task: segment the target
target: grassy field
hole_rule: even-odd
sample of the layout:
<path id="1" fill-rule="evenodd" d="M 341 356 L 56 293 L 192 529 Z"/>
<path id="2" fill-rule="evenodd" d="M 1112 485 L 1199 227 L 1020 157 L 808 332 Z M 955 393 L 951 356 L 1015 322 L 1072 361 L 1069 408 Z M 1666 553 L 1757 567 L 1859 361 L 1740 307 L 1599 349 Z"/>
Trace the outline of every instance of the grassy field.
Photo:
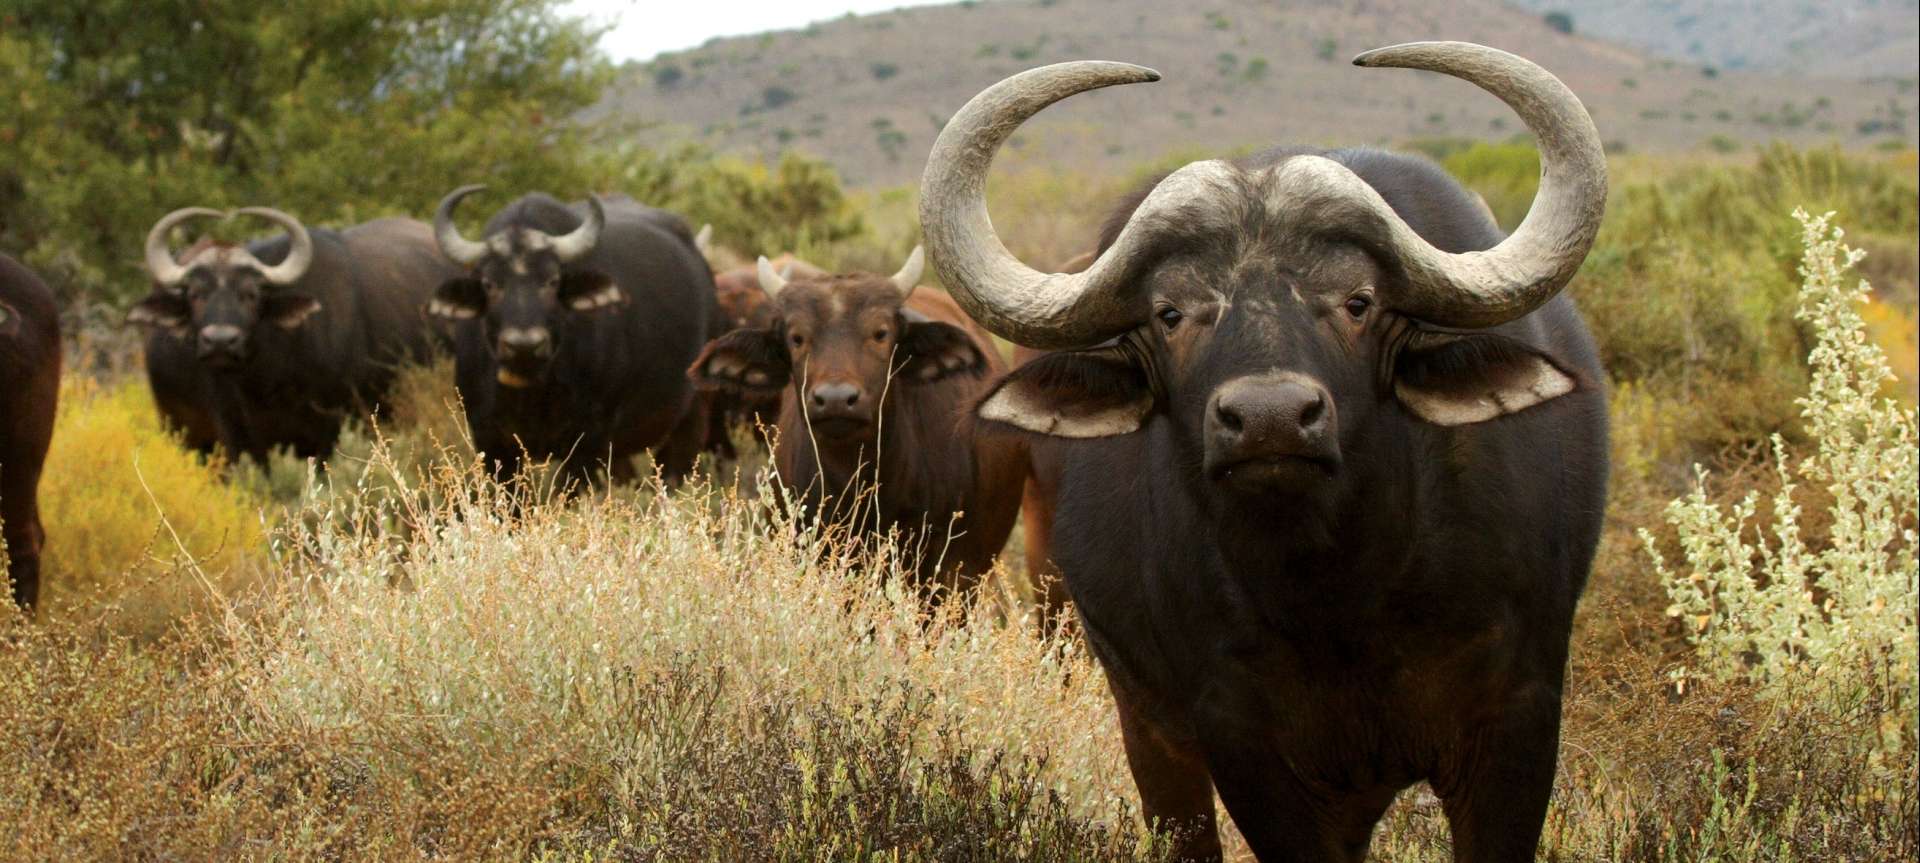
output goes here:
<path id="1" fill-rule="evenodd" d="M 774 516 L 758 458 L 672 492 L 646 486 L 556 500 L 536 482 L 508 489 L 479 478 L 443 364 L 407 371 L 390 416 L 352 431 L 325 472 L 282 458 L 266 471 L 204 463 L 164 436 L 139 376 L 107 370 L 67 380 L 44 497 L 49 602 L 40 622 L 0 621 L 0 857 L 652 860 L 1156 860 L 1162 849 L 1139 822 L 1105 683 L 1083 647 L 1027 624 L 1015 576 L 933 621 L 877 571 L 894 570 Z M 1541 854 L 1549 860 L 1884 860 L 1920 853 L 1913 664 L 1839 658 L 1764 679 L 1711 666 L 1647 549 L 1684 574 L 1690 539 L 1667 515 L 1706 467 L 1703 501 L 1729 504 L 1781 489 L 1771 439 L 1796 457 L 1821 451 L 1800 416 L 1819 328 L 1797 318 L 1803 241 L 1790 210 L 1835 211 L 1876 290 L 1862 307 L 1866 330 L 1902 375 L 1883 391 L 1912 417 L 1917 233 L 1915 155 L 1769 149 L 1745 155 L 1616 159 L 1608 221 L 1574 291 L 1600 338 L 1613 379 L 1614 471 L 1607 531 L 1575 631 L 1559 783 Z M 1012 160 L 990 186 L 996 225 L 1018 255 L 1045 266 L 1084 250 L 1104 202 L 1142 177 L 1088 177 Z M 915 240 L 910 189 L 864 194 L 865 233 L 799 249 L 824 265 L 891 272 Z M 1527 147 L 1419 143 L 1483 196 L 1510 228 L 1529 201 L 1538 164 Z M 1445 822 L 1432 795 L 1415 787 L 1394 807 L 1374 841 L 1378 860 L 1449 860 Z M 1815 489 L 1796 492 L 1808 547 L 1825 549 L 1844 535 L 1845 511 Z M 1885 552 L 1912 565 L 1914 518 L 1909 496 Z M 1912 645 L 1912 601 L 1895 627 Z"/>

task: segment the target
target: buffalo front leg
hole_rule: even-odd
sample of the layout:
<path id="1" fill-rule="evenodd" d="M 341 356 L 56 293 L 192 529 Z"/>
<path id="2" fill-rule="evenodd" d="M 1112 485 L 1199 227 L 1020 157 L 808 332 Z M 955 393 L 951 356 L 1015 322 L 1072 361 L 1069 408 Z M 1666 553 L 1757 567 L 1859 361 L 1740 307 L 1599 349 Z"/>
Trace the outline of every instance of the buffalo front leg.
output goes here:
<path id="1" fill-rule="evenodd" d="M 1375 824 L 1395 798 L 1393 789 L 1331 792 L 1298 776 L 1288 759 L 1270 751 L 1255 749 L 1208 749 L 1208 768 L 1225 808 L 1260 863 L 1360 863 L 1366 859 Z"/>
<path id="2" fill-rule="evenodd" d="M 665 442 L 656 451 L 656 459 L 663 479 L 670 485 L 679 485 L 694 471 L 699 453 L 707 449 L 712 442 L 708 437 L 716 432 L 722 441 L 727 441 L 727 431 L 723 423 L 717 425 L 709 422 L 710 396 L 704 393 L 695 396 Z"/>
<path id="3" fill-rule="evenodd" d="M 1070 597 L 1061 572 L 1051 559 L 1051 540 L 1054 518 L 1052 489 L 1043 485 L 1038 477 L 1030 476 L 1024 484 L 1021 513 L 1027 570 L 1036 601 L 1040 609 L 1039 621 L 1042 634 L 1050 634 L 1069 613 Z"/>
<path id="4" fill-rule="evenodd" d="M 1465 740 L 1458 765 L 1444 775 L 1435 777 L 1434 788 L 1441 800 L 1453 834 L 1454 859 L 1460 863 L 1480 863 L 1533 861 L 1549 805 L 1555 775 L 1561 702 L 1556 687 L 1549 693 L 1543 689 Z"/>
<path id="5" fill-rule="evenodd" d="M 4 537 L 13 602 L 23 611 L 30 614 L 38 599 L 41 549 L 44 543 L 44 533 L 37 509 L 38 464 L 29 469 L 24 465 L 11 471 L 0 465 L 0 537 Z"/>
<path id="6" fill-rule="evenodd" d="M 1118 710 L 1127 760 L 1141 798 L 1143 814 L 1151 826 L 1173 838 L 1174 859 L 1183 863 L 1210 863 L 1223 859 L 1215 817 L 1213 786 L 1201 753 L 1171 741 L 1140 713 L 1137 702 L 1130 700 L 1119 687 L 1110 685 Z"/>

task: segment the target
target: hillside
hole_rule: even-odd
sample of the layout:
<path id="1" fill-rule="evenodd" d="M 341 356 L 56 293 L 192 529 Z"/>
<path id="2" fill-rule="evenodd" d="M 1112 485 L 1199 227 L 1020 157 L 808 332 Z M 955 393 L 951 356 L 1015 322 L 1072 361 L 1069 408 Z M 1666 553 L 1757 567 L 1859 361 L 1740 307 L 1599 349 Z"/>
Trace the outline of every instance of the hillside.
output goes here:
<path id="1" fill-rule="evenodd" d="M 1851 78 L 1887 77 L 1913 79 L 1920 56 L 1920 0 L 1610 0 L 1512 0 L 1514 5 L 1540 13 L 1560 12 L 1570 16 L 1574 31 L 1639 47 L 1660 56 L 1731 70 L 1767 70 L 1818 77 Z"/>
<path id="2" fill-rule="evenodd" d="M 1158 0 L 1000 0 L 906 9 L 815 24 L 804 29 L 713 41 L 699 48 L 632 65 L 590 118 L 645 123 L 639 139 L 656 144 L 690 139 L 730 152 L 762 157 L 793 148 L 829 159 L 855 185 L 895 184 L 916 180 L 933 137 L 949 115 L 981 88 L 1020 69 L 1067 59 L 1123 59 L 1156 67 L 1167 77 L 1162 83 L 1082 96 L 1050 110 L 1015 138 L 1012 146 L 1042 160 L 1115 170 L 1183 148 L 1211 151 L 1283 141 L 1369 145 L 1438 136 L 1503 138 L 1519 132 L 1517 120 L 1497 101 L 1461 82 L 1411 72 L 1358 70 L 1347 62 L 1359 50 L 1410 40 L 1456 37 L 1522 52 L 1561 75 L 1586 101 L 1608 142 L 1634 150 L 1686 150 L 1712 142 L 1723 148 L 1781 137 L 1798 142 L 1913 143 L 1916 99 L 1911 80 L 1790 79 L 1779 73 L 1708 69 L 1548 26 L 1539 15 L 1489 0 L 1458 0 L 1441 21 L 1419 0 L 1279 0 L 1216 0 L 1188 11 L 1170 12 Z"/>

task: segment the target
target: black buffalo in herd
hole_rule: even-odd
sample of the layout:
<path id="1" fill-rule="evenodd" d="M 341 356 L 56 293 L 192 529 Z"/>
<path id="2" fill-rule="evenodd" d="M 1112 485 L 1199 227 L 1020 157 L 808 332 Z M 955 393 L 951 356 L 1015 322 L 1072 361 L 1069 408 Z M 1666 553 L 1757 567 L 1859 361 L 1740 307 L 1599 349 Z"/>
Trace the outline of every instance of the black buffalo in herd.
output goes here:
<path id="1" fill-rule="evenodd" d="M 1599 537 L 1608 466 L 1605 381 L 1593 340 L 1563 290 L 1588 252 L 1606 200 L 1605 159 L 1589 114 L 1557 78 L 1522 58 L 1478 45 L 1435 41 L 1369 51 L 1356 64 L 1431 70 L 1467 80 L 1506 102 L 1540 141 L 1542 178 L 1531 212 L 1506 236 L 1479 200 L 1427 160 L 1382 152 L 1281 147 L 1237 159 L 1193 162 L 1146 185 L 1115 208 L 1092 253 L 1052 274 L 1029 270 L 999 242 L 985 207 L 986 177 L 997 149 L 1031 116 L 1077 92 L 1159 78 L 1127 63 L 1070 62 L 1022 72 L 980 93 L 946 123 L 927 162 L 920 205 L 927 260 L 951 294 L 920 287 L 920 249 L 896 275 L 834 274 L 788 261 L 713 276 L 706 241 L 677 216 L 614 194 L 568 203 L 534 193 L 508 203 L 471 239 L 454 225 L 455 208 L 482 186 L 457 188 L 440 202 L 432 224 L 389 218 L 338 231 L 311 229 L 276 209 L 179 209 L 154 224 L 144 250 L 153 290 L 128 316 L 150 327 L 145 354 L 155 401 L 190 446 L 263 462 L 274 447 L 325 459 L 347 417 L 378 411 L 398 368 L 448 346 L 473 440 L 497 477 L 513 477 L 527 459 L 556 460 L 568 481 L 634 479 L 633 457 L 650 450 L 666 479 L 684 477 L 704 449 L 732 455 L 725 422 L 758 418 L 772 427 L 778 481 L 803 520 L 861 540 L 901 538 L 930 600 L 975 586 L 1026 509 L 1030 568 L 1059 575 L 1050 606 L 1072 601 L 1082 635 L 1106 671 L 1145 814 L 1175 832 L 1182 860 L 1219 860 L 1215 792 L 1261 860 L 1362 860 L 1377 821 L 1400 790 L 1425 780 L 1444 804 L 1458 860 L 1531 860 L 1553 786 L 1568 635 Z M 42 536 L 35 495 L 51 431 L 61 363 L 54 297 L 32 273 L 0 256 L 0 513 L 16 604 L 35 603 Z M 176 258 L 169 233 L 190 219 L 261 217 L 282 235 L 242 246 L 202 239 Z M 1021 347 L 1011 372 L 993 334 Z"/>
<path id="2" fill-rule="evenodd" d="M 1606 395 L 1594 343 L 1569 300 L 1559 295 L 1590 248 L 1606 197 L 1601 141 L 1580 102 L 1553 76 L 1517 56 L 1465 43 L 1418 43 L 1361 54 L 1358 65 L 1421 68 L 1464 78 L 1506 101 L 1539 138 L 1544 175 L 1531 213 L 1505 238 L 1470 195 L 1428 161 L 1370 151 L 1281 148 L 1230 161 L 1195 161 L 1125 201 L 1102 234 L 1099 257 L 1081 274 L 1040 274 L 1012 258 L 994 234 L 982 194 L 992 155 L 1026 118 L 1075 92 L 1158 78 L 1149 70 L 1118 63 L 1071 62 L 1018 74 L 984 91 L 950 120 L 933 148 L 922 187 L 921 220 L 934 267 L 956 300 L 987 328 L 1020 344 L 1054 350 L 1003 379 L 976 409 L 981 423 L 1029 438 L 1056 494 L 1050 549 L 1118 703 L 1126 751 L 1147 815 L 1180 830 L 1183 858 L 1219 859 L 1212 795 L 1216 792 L 1261 860 L 1361 860 L 1376 822 L 1401 789 L 1426 780 L 1445 806 L 1458 860 L 1532 860 L 1554 779 L 1562 684 L 1572 617 L 1598 541 L 1607 471 Z"/>
<path id="3" fill-rule="evenodd" d="M 61 360 L 57 307 L 51 290 L 33 273 L 8 256 L 0 255 L 0 538 L 5 540 L 6 575 L 10 578 L 14 604 L 28 610 L 38 601 L 40 557 L 44 536 L 38 509 L 38 487 L 54 424 Z"/>
<path id="4" fill-rule="evenodd" d="M 567 205 L 544 194 L 527 195 L 507 205 L 487 223 L 481 241 L 463 237 L 451 219 L 456 205 L 482 187 L 468 185 L 449 194 L 439 205 L 433 228 L 442 253 L 465 271 L 434 289 L 432 312 L 453 322 L 456 380 L 476 446 L 503 477 L 517 471 L 523 457 L 560 459 L 567 474 L 584 478 L 596 464 L 606 464 L 614 479 L 632 478 L 632 456 L 650 448 L 669 479 L 685 475 L 706 443 L 706 405 L 683 372 L 721 324 L 710 271 L 684 221 L 621 195 Z"/>
<path id="5" fill-rule="evenodd" d="M 204 208 L 179 209 L 156 222 L 146 241 L 145 261 L 153 281 L 152 293 L 133 307 L 128 320 L 150 326 L 145 353 L 150 383 L 162 416 L 198 449 L 220 448 L 232 457 L 248 456 L 264 466 L 269 450 L 285 446 L 301 457 L 325 458 L 331 453 L 343 421 L 378 404 L 401 364 L 426 360 L 433 340 L 423 310 L 434 285 L 453 274 L 423 222 L 387 218 L 339 231 L 310 229 L 285 213 L 256 206 L 233 215 L 261 217 L 282 227 L 284 236 L 239 246 L 203 240 L 178 259 L 167 248 L 171 229 L 196 218 L 225 218 L 228 214 Z"/>

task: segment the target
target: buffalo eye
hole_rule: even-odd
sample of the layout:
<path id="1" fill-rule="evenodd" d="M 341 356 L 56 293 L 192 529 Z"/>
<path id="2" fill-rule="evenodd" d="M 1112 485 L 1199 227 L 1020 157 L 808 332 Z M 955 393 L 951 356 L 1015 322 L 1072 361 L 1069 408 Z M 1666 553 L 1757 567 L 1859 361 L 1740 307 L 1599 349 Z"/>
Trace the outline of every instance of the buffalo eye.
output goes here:
<path id="1" fill-rule="evenodd" d="M 789 336 L 790 343 L 794 349 L 798 349 L 804 347 L 806 340 L 804 335 L 798 333 L 794 333 Z"/>
<path id="2" fill-rule="evenodd" d="M 1172 306 L 1163 307 L 1156 313 L 1156 317 L 1168 331 L 1174 330 L 1184 318 L 1184 314 Z"/>
<path id="3" fill-rule="evenodd" d="M 874 331 L 873 338 L 876 342 L 884 343 L 887 339 L 889 335 L 889 331 L 885 328 L 879 328 Z"/>
<path id="4" fill-rule="evenodd" d="M 1344 305 L 1345 309 L 1350 316 L 1357 320 L 1364 318 L 1372 305 L 1372 299 L 1364 294 L 1358 294 L 1346 300 Z"/>

